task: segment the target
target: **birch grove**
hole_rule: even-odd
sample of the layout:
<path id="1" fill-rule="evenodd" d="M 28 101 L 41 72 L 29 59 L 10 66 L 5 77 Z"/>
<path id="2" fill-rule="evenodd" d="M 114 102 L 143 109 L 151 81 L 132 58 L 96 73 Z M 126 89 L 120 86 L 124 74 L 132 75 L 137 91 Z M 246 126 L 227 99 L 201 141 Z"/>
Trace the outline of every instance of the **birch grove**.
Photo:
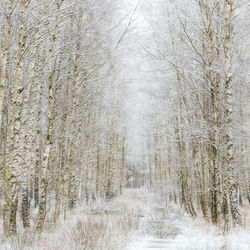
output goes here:
<path id="1" fill-rule="evenodd" d="M 239 206 L 249 201 L 248 195 L 249 185 L 249 167 L 240 163 L 248 151 L 247 128 L 243 130 L 244 119 L 241 115 L 241 128 L 239 129 L 237 105 L 241 107 L 240 112 L 249 112 L 242 107 L 243 92 L 237 92 L 240 87 L 239 82 L 247 84 L 247 79 L 243 75 L 247 74 L 246 61 L 241 59 L 243 55 L 238 50 L 245 49 L 245 16 L 248 6 L 244 1 L 193 1 L 190 5 L 190 9 L 181 7 L 178 3 L 165 5 L 164 13 L 161 13 L 165 25 L 162 29 L 156 28 L 154 44 L 146 50 L 147 56 L 159 65 L 154 67 L 156 72 L 160 71 L 163 79 L 171 78 L 160 85 L 162 89 L 167 88 L 175 94 L 175 100 L 168 95 L 161 97 L 165 102 L 172 103 L 171 118 L 167 121 L 168 131 L 163 134 L 161 127 L 162 122 L 161 114 L 153 115 L 158 117 L 151 136 L 152 141 L 156 133 L 159 138 L 165 138 L 165 145 L 160 148 L 151 146 L 147 149 L 161 155 L 167 159 L 170 158 L 169 167 L 176 166 L 173 173 L 169 174 L 179 183 L 171 193 L 171 181 L 162 193 L 167 195 L 167 200 L 174 199 L 181 204 L 195 218 L 200 210 L 205 219 L 223 227 L 225 231 L 234 226 L 243 224 Z M 155 89 L 151 94 L 156 98 L 158 94 Z M 171 147 L 172 152 L 168 155 L 167 147 Z M 241 70 L 239 74 L 239 68 L 244 68 L 246 71 Z M 163 65 L 167 68 L 164 72 Z M 243 170 L 244 174 L 239 177 Z"/>
<path id="2" fill-rule="evenodd" d="M 116 99 L 113 83 L 116 69 L 112 65 L 115 43 L 112 34 L 108 35 L 113 26 L 108 26 L 113 19 L 112 10 L 115 6 L 112 1 L 104 3 L 87 1 L 83 2 L 79 1 L 72 2 L 59 0 L 54 2 L 46 1 L 4 1 L 2 6 L 3 20 L 1 28 L 1 135 L 1 209 L 3 217 L 4 233 L 5 237 L 17 233 L 16 216 L 20 208 L 24 228 L 30 226 L 30 214 L 34 207 L 38 207 L 38 214 L 36 224 L 37 231 L 42 231 L 49 204 L 55 199 L 55 222 L 64 213 L 65 219 L 67 212 L 83 202 L 87 202 L 100 196 L 109 199 L 117 192 L 120 192 L 124 158 L 121 148 L 124 147 L 124 129 L 119 120 L 122 115 L 122 103 Z M 120 104 L 121 110 L 116 111 Z"/>
<path id="3" fill-rule="evenodd" d="M 249 86 L 249 2 L 242 0 L 216 0 L 136 1 L 94 0 L 2 0 L 0 6 L 0 208 L 3 238 L 7 240 L 24 229 L 33 229 L 38 235 L 42 235 L 49 215 L 53 217 L 54 225 L 68 218 L 75 211 L 94 204 L 98 206 L 100 201 L 107 203 L 122 195 L 125 190 L 144 188 L 160 195 L 166 209 L 171 204 L 175 204 L 194 218 L 202 216 L 206 222 L 223 228 L 224 232 L 243 225 L 242 208 L 250 204 Z"/>

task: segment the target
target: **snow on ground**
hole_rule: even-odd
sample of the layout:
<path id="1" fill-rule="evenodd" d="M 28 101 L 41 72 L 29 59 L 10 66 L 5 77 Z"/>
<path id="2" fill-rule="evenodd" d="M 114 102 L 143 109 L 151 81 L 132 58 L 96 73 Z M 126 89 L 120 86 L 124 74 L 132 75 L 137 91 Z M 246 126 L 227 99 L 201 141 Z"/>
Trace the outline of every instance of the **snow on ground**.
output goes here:
<path id="1" fill-rule="evenodd" d="M 213 226 L 200 227 L 199 223 L 191 221 L 187 218 L 184 218 L 184 220 L 180 221 L 178 227 L 179 225 L 180 230 L 179 234 L 174 238 L 161 239 L 148 235 L 142 234 L 138 234 L 134 235 L 131 241 L 127 246 L 126 250 L 137 250 L 150 249 L 155 250 L 159 249 L 180 250 L 217 250 L 221 249 L 230 250 L 250 250 L 250 231 L 238 230 L 232 232 L 226 235 L 221 234 L 218 230 L 212 227 Z"/>
<path id="2" fill-rule="evenodd" d="M 53 250 L 57 249 L 64 250 L 79 250 L 83 249 L 94 250 L 145 250 L 149 249 L 154 250 L 163 250 L 161 249 L 173 250 L 250 250 L 250 208 L 246 207 L 242 209 L 243 215 L 243 220 L 246 224 L 246 228 L 241 228 L 235 229 L 224 235 L 221 229 L 213 225 L 208 224 L 201 218 L 193 219 L 175 204 L 165 204 L 158 194 L 152 193 L 145 189 L 126 189 L 122 196 L 118 196 L 108 203 L 96 202 L 88 208 L 80 208 L 70 213 L 66 221 L 61 221 L 57 226 L 53 226 L 53 213 L 47 218 L 46 227 L 47 228 L 40 238 L 35 237 L 32 229 L 26 232 L 19 230 L 19 234 L 9 244 L 5 241 L 0 242 L 0 250 Z"/>
<path id="3" fill-rule="evenodd" d="M 221 235 L 217 235 L 211 232 L 208 233 L 200 230 L 191 228 L 191 230 L 187 234 L 185 231 L 185 225 L 183 225 L 183 232 L 174 239 L 161 239 L 146 235 L 137 235 L 133 237 L 126 250 L 141 250 L 150 249 L 155 250 L 159 249 L 180 250 L 215 250 L 219 249 L 232 250 L 250 250 L 249 232 L 237 232 L 230 234 L 226 236 Z"/>
<path id="4" fill-rule="evenodd" d="M 167 227 L 165 234 L 159 234 L 159 227 L 155 227 L 159 236 L 155 235 L 154 230 L 147 230 L 155 226 L 151 221 L 155 219 L 149 211 L 156 211 L 155 207 L 157 207 L 156 201 L 153 195 L 142 198 L 137 198 L 144 201 L 143 207 L 144 213 L 144 217 L 141 218 L 140 228 L 131 238 L 126 250 L 141 250 L 145 249 L 158 250 L 166 249 L 173 250 L 222 250 L 220 249 L 229 250 L 250 250 L 250 225 L 246 228 L 241 228 L 235 229 L 228 233 L 224 234 L 222 230 L 216 226 L 205 223 L 202 218 L 195 219 L 195 220 L 185 213 L 179 208 L 173 204 L 169 205 L 168 211 L 168 215 L 165 219 L 167 223 L 158 222 L 163 226 Z M 164 232 L 163 228 L 160 229 Z M 158 207 L 161 207 L 160 203 Z"/>

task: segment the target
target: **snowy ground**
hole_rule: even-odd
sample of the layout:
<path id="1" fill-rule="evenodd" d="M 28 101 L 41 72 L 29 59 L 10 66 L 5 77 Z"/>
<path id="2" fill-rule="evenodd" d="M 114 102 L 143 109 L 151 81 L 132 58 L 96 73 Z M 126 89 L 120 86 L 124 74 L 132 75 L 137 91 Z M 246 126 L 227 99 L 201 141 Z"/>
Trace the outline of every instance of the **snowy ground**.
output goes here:
<path id="1" fill-rule="evenodd" d="M 166 204 L 159 198 L 157 194 L 151 193 L 144 189 L 134 190 L 129 189 L 124 191 L 123 195 L 117 197 L 110 202 L 106 203 L 101 202 L 93 204 L 88 209 L 84 208 L 78 209 L 69 214 L 66 221 L 62 221 L 56 226 L 53 225 L 53 213 L 49 214 L 45 224 L 46 230 L 38 239 L 32 229 L 26 232 L 19 229 L 19 234 L 8 243 L 5 241 L 0 242 L 0 250 L 79 250 L 83 249 L 94 250 L 144 250 L 142 249 L 160 250 L 164 249 L 173 250 L 250 250 L 250 211 L 249 206 L 242 211 L 247 225 L 245 228 L 235 229 L 227 234 L 223 234 L 221 229 L 212 225 L 206 224 L 202 218 L 194 220 L 177 206 L 173 204 Z"/>
<path id="2" fill-rule="evenodd" d="M 201 218 L 194 220 L 188 215 L 182 211 L 176 205 L 170 205 L 168 209 L 168 215 L 165 217 L 166 223 L 158 222 L 159 226 L 152 230 L 149 229 L 155 228 L 151 221 L 155 219 L 152 215 L 157 210 L 157 206 L 161 207 L 161 204 L 157 204 L 157 199 L 152 195 L 145 198 L 138 198 L 144 203 L 143 205 L 144 217 L 141 218 L 140 229 L 131 238 L 126 250 L 141 250 L 145 249 L 158 250 L 166 249 L 173 250 L 218 250 L 222 249 L 229 250 L 250 250 L 250 227 L 235 229 L 229 233 L 223 234 L 222 230 L 217 227 L 208 224 Z M 248 213 L 244 212 L 246 217 L 250 215 L 250 209 Z M 164 225 L 166 229 L 164 232 Z M 156 223 L 157 221 L 157 215 L 156 217 Z"/>
<path id="3" fill-rule="evenodd" d="M 179 234 L 175 238 L 171 238 L 162 239 L 140 233 L 133 236 L 126 250 L 137 250 L 150 249 L 155 250 L 159 249 L 180 250 L 215 250 L 219 249 L 232 250 L 250 250 L 250 231 L 238 230 L 232 232 L 226 235 L 224 235 L 215 228 L 211 226 L 204 226 L 204 227 L 186 216 L 183 220 L 180 220 L 178 226 L 180 230 Z"/>

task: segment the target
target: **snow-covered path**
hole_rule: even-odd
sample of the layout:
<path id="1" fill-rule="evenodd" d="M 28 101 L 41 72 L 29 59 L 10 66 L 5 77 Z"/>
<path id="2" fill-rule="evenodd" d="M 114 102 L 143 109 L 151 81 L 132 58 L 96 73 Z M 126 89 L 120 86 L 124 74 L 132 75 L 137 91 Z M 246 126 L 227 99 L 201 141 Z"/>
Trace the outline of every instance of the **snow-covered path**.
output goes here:
<path id="1" fill-rule="evenodd" d="M 164 249 L 171 250 L 218 250 L 222 249 L 227 250 L 250 250 L 250 229 L 236 229 L 227 234 L 223 234 L 222 230 L 217 227 L 205 223 L 201 218 L 194 220 L 188 215 L 175 206 L 169 209 L 169 216 L 166 220 L 170 220 L 172 226 L 167 229 L 166 231 L 170 230 L 170 234 L 170 236 L 163 237 L 161 238 L 156 235 L 154 231 L 156 229 L 150 230 L 152 218 L 152 209 L 157 207 L 157 202 L 154 195 L 144 194 L 136 198 L 136 195 L 133 199 L 133 201 L 139 200 L 138 204 L 141 204 L 141 220 L 139 229 L 131 237 L 127 246 L 126 250 L 145 250 L 149 249 L 154 250 L 160 250 Z M 167 227 L 169 224 L 167 221 L 166 223 Z M 171 232 L 174 229 L 174 233 Z"/>
<path id="2" fill-rule="evenodd" d="M 186 225 L 182 225 L 183 231 L 175 238 L 165 239 L 161 239 L 148 235 L 144 235 L 137 234 L 132 237 L 131 241 L 127 246 L 126 250 L 144 250 L 148 249 L 155 250 L 160 250 L 164 249 L 169 250 L 218 250 L 222 249 L 229 250 L 250 250 L 250 246 L 249 231 L 245 232 L 241 231 L 232 233 L 226 236 L 215 232 L 214 229 L 207 229 L 208 231 L 204 230 L 204 228 L 194 228 L 190 226 L 185 228 Z"/>
<path id="3" fill-rule="evenodd" d="M 137 235 L 127 247 L 127 250 L 137 250 L 150 249 L 154 250 L 161 249 L 171 249 L 171 248 L 173 244 L 173 240 L 165 240 L 152 237 L 145 237 Z"/>

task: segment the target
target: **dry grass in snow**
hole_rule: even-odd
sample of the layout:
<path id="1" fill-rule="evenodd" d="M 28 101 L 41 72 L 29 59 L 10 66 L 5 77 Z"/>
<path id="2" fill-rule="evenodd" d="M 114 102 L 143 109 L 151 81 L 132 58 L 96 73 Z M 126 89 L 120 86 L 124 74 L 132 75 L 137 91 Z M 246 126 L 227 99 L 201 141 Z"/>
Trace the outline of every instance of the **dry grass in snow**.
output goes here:
<path id="1" fill-rule="evenodd" d="M 191 216 L 187 214 L 178 206 L 174 204 L 167 204 L 161 197 L 156 194 L 152 194 L 145 199 L 144 200 L 144 216 L 141 220 L 140 225 L 140 230 L 132 238 L 126 249 L 127 250 L 142 250 L 146 249 L 157 250 L 163 249 L 170 250 L 250 250 L 250 228 L 249 221 L 250 207 L 243 207 L 242 210 L 243 223 L 244 223 L 243 227 L 236 228 L 227 233 L 223 233 L 223 229 L 211 224 L 205 222 L 203 218 L 199 217 L 194 220 Z"/>
<path id="2" fill-rule="evenodd" d="M 126 245 L 130 233 L 138 229 L 138 217 L 133 208 L 128 208 L 126 202 L 121 198 L 108 203 L 100 203 L 80 209 L 75 210 L 69 213 L 65 221 L 62 220 L 55 225 L 54 220 L 53 212 L 47 214 L 44 231 L 41 235 L 37 234 L 34 229 L 35 222 L 30 230 L 26 230 L 19 228 L 19 233 L 15 236 L 11 238 L 8 244 L 2 240 L 0 247 L 0 250 L 54 250 L 58 249 L 63 250 L 102 250 L 123 249 Z"/>
<path id="3" fill-rule="evenodd" d="M 241 228 L 237 228 L 225 234 L 222 229 L 207 223 L 201 217 L 194 220 L 175 204 L 168 204 L 157 194 L 151 193 L 144 189 L 133 190 L 129 189 L 124 191 L 124 195 L 115 197 L 111 202 L 107 202 L 97 201 L 91 205 L 77 209 L 69 213 L 66 220 L 61 219 L 56 225 L 54 222 L 54 215 L 53 211 L 49 212 L 46 219 L 44 232 L 39 236 L 34 230 L 35 220 L 34 215 L 31 222 L 32 226 L 30 230 L 24 230 L 19 227 L 17 236 L 13 237 L 9 243 L 2 241 L 0 246 L 0 250 L 83 250 L 138 250 L 149 249 L 154 250 L 158 249 L 181 250 L 250 250 L 250 207 L 246 206 L 241 208 L 244 226 Z"/>

